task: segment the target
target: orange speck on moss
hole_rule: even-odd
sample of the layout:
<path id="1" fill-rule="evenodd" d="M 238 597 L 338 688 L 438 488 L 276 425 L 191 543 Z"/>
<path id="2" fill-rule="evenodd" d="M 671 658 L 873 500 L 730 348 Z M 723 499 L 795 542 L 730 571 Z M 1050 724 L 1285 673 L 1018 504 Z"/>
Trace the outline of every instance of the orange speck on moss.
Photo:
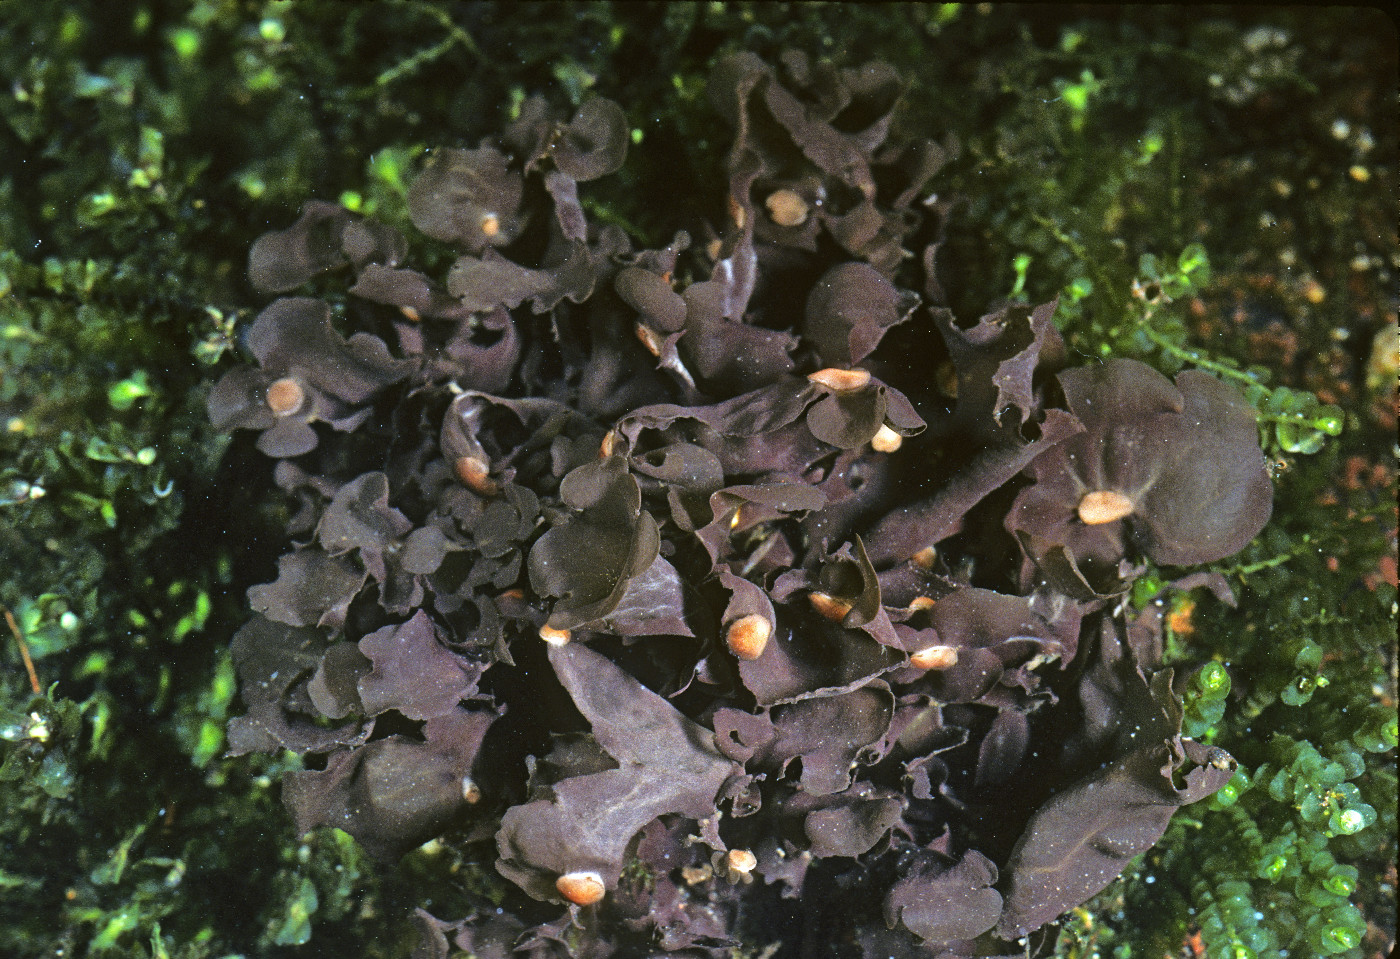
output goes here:
<path id="1" fill-rule="evenodd" d="M 1374 590 L 1382 582 L 1386 583 L 1393 588 L 1400 586 L 1400 567 L 1395 556 L 1387 554 L 1381 557 L 1378 564 L 1377 570 L 1366 578 L 1368 588 Z"/>
<path id="2" fill-rule="evenodd" d="M 1191 634 L 1194 630 L 1194 626 L 1192 622 L 1192 615 L 1196 606 L 1195 601 L 1188 599 L 1181 599 L 1173 608 L 1167 617 L 1167 627 L 1176 634 L 1182 636 Z"/>

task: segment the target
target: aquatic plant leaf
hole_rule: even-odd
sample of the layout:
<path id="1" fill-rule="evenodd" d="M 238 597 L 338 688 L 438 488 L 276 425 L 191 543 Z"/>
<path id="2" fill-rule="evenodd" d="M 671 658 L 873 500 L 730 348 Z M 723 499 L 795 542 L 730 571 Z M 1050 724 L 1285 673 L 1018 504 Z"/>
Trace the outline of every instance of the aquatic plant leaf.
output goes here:
<path id="1" fill-rule="evenodd" d="M 265 391 L 271 378 L 251 367 L 241 366 L 227 371 L 211 389 L 206 404 L 211 423 L 215 430 L 222 432 L 237 428 L 266 429 L 274 424 L 274 416 L 265 399 Z"/>
<path id="2" fill-rule="evenodd" d="M 675 292 L 664 278 L 644 269 L 636 267 L 627 267 L 619 271 L 614 281 L 615 288 L 625 302 L 644 317 L 650 326 L 664 333 L 672 333 L 681 330 L 685 326 L 687 305 L 681 295 Z"/>
<path id="3" fill-rule="evenodd" d="M 569 473 L 560 484 L 560 496 L 576 513 L 550 528 L 532 546 L 527 563 L 532 587 L 539 594 L 557 600 L 549 622 L 554 628 L 567 629 L 601 618 L 619 605 L 630 580 L 644 573 L 657 557 L 660 539 L 655 520 L 641 508 L 640 487 L 628 472 L 624 457 L 610 457 L 579 467 Z"/>
<path id="4" fill-rule="evenodd" d="M 905 662 L 905 655 L 899 650 L 878 642 L 861 630 L 844 628 L 814 613 L 802 614 L 801 629 L 780 621 L 779 628 L 757 659 L 739 662 L 740 677 L 760 705 L 770 705 L 838 694 L 856 689 Z"/>
<path id="5" fill-rule="evenodd" d="M 1233 776 L 1234 762 L 1221 750 L 1188 740 L 1168 744 L 1144 745 L 1071 786 L 1056 793 L 1036 811 L 1006 865 L 1007 882 L 1005 908 L 997 927 L 998 935 L 1012 940 L 1036 929 L 1093 896 L 1121 873 L 1131 858 L 1147 850 L 1160 839 L 1176 809 L 1214 794 Z M 1173 784 L 1178 776 L 1185 782 L 1180 788 Z"/>
<path id="6" fill-rule="evenodd" d="M 1084 426 L 1074 417 L 1062 410 L 1047 410 L 1036 439 L 1027 443 L 1011 440 L 984 448 L 971 463 L 952 475 L 936 495 L 892 511 L 874 523 L 865 539 L 867 550 L 873 563 L 880 568 L 908 559 L 921 550 L 938 543 L 960 530 L 967 515 L 978 503 L 1012 479 L 1031 462 L 1051 448 L 1082 431 Z"/>
<path id="7" fill-rule="evenodd" d="M 714 814 L 720 787 L 739 767 L 716 750 L 713 733 L 686 718 L 672 706 L 600 654 L 579 643 L 549 649 L 549 657 L 560 680 L 591 727 L 598 743 L 619 763 L 619 768 L 566 779 L 550 787 L 551 796 L 514 806 L 504 815 L 497 838 L 500 855 L 496 868 L 536 898 L 560 901 L 553 881 L 559 874 L 580 870 L 596 870 L 611 889 L 616 883 L 629 842 L 645 824 L 663 813 L 679 813 L 698 820 Z"/>
<path id="8" fill-rule="evenodd" d="M 891 282 L 866 263 L 843 263 L 831 268 L 817 281 L 807 299 L 802 330 L 804 340 L 816 348 L 824 364 L 844 367 L 859 363 L 875 351 L 888 329 L 907 320 L 918 303 L 918 297 L 898 291 Z"/>
<path id="9" fill-rule="evenodd" d="M 624 636 L 656 636 L 660 635 L 690 637 L 695 635 L 685 621 L 683 586 L 675 567 L 659 554 L 644 571 L 629 580 L 616 606 L 599 619 L 578 625 L 578 629 Z"/>
<path id="10" fill-rule="evenodd" d="M 385 578 L 383 551 L 410 531 L 412 524 L 398 509 L 389 506 L 389 484 L 387 476 L 380 472 L 370 472 L 357 477 L 339 489 L 326 509 L 317 528 L 318 541 L 330 556 L 339 556 L 358 549 L 361 560 L 380 582 Z"/>
<path id="11" fill-rule="evenodd" d="M 455 710 L 430 718 L 423 727 L 421 741 L 398 734 L 329 756 L 325 770 L 292 772 L 283 777 L 283 797 L 301 833 L 320 826 L 339 827 L 354 836 L 372 857 L 391 862 L 439 831 L 468 803 L 463 781 L 468 780 L 484 737 L 499 714 L 495 710 Z"/>
<path id="12" fill-rule="evenodd" d="M 419 318 L 438 318 L 451 315 L 451 311 L 459 302 L 419 271 L 403 268 L 392 268 L 377 264 L 369 264 L 359 275 L 356 283 L 347 291 L 353 295 L 373 302 L 410 310 Z"/>
<path id="13" fill-rule="evenodd" d="M 563 127 L 552 149 L 552 156 L 560 172 L 579 182 L 589 181 L 616 172 L 624 162 L 630 133 L 625 114 L 619 105 L 605 98 L 593 97 L 581 104 L 571 122 Z"/>
<path id="14" fill-rule="evenodd" d="M 520 225 L 517 215 L 525 187 L 521 172 L 509 168 L 506 156 L 494 147 L 485 146 L 475 150 L 441 149 L 433 151 L 423 171 L 410 185 L 407 195 L 408 212 L 416 228 L 435 239 L 458 244 L 473 253 L 479 253 L 487 247 L 507 244 L 519 233 Z"/>
<path id="15" fill-rule="evenodd" d="M 993 887 L 999 878 L 996 866 L 980 852 L 970 849 L 955 863 L 948 865 L 931 855 L 909 868 L 902 877 L 892 885 L 884 901 L 886 923 L 892 928 L 900 924 L 930 944 L 973 939 L 993 928 L 1002 914 L 1003 902 L 1001 894 Z"/>
<path id="16" fill-rule="evenodd" d="M 319 549 L 311 547 L 283 555 L 278 561 L 279 577 L 272 583 L 253 586 L 248 591 L 249 602 L 253 609 L 272 620 L 294 626 L 314 626 L 329 627 L 332 632 L 338 632 L 344 623 L 350 603 L 366 581 L 367 571 L 357 569 L 348 561 L 328 555 Z"/>
<path id="17" fill-rule="evenodd" d="M 771 723 L 776 737 L 762 749 L 760 766 L 773 768 L 780 775 L 794 759 L 801 759 L 801 788 L 807 795 L 824 796 L 843 791 L 851 786 L 857 759 L 867 747 L 884 737 L 890 726 L 894 713 L 894 698 L 888 686 L 877 680 L 849 692 L 777 706 L 771 713 Z M 835 728 L 843 731 L 840 737 L 830 735 Z"/>
<path id="18" fill-rule="evenodd" d="M 304 298 L 281 298 L 263 310 L 248 330 L 247 345 L 265 371 L 302 375 L 310 385 L 346 403 L 363 403 L 379 390 L 406 377 L 412 369 L 412 363 L 393 359 L 380 338 L 366 333 L 356 333 L 347 341 L 332 328 L 330 306 L 319 300 Z"/>
<path id="19" fill-rule="evenodd" d="M 373 669 L 358 680 L 359 697 L 367 714 L 376 715 L 392 708 L 410 720 L 423 720 L 449 713 L 463 700 L 475 696 L 477 683 L 486 665 L 468 661 L 444 647 L 433 624 L 421 608 L 405 623 L 383 627 L 362 638 L 358 644 L 359 651 L 373 664 Z"/>
<path id="20" fill-rule="evenodd" d="M 516 308 L 527 299 L 540 298 L 557 285 L 557 280 L 546 271 L 523 267 L 490 250 L 486 250 L 480 256 L 466 255 L 458 259 L 450 269 L 446 279 L 447 290 L 470 312 L 483 312 L 501 306 L 510 309 Z"/>
<path id="21" fill-rule="evenodd" d="M 1129 541 L 1155 562 L 1175 566 L 1215 561 L 1241 550 L 1265 525 L 1272 509 L 1272 487 L 1259 443 L 1253 410 L 1232 387 L 1201 371 L 1182 371 L 1175 385 L 1144 363 L 1116 358 L 1094 367 L 1063 371 L 1060 375 L 1068 406 L 1087 429 L 1034 461 L 1027 470 L 1036 481 L 1019 494 L 1006 519 L 1008 531 L 1031 534 L 1022 542 L 1042 551 L 1063 544 L 1091 584 L 1101 581 L 1125 553 Z M 1082 508 L 1090 494 L 1109 495 L 1124 503 L 1122 511 L 1093 518 Z"/>
<path id="22" fill-rule="evenodd" d="M 862 796 L 808 813 L 802 826 L 810 843 L 809 850 L 812 856 L 819 858 L 832 856 L 857 857 L 869 852 L 891 829 L 899 820 L 903 811 L 903 804 L 900 799 L 889 796 Z"/>
<path id="23" fill-rule="evenodd" d="M 340 640 L 327 648 L 315 673 L 307 685 L 307 693 L 312 703 L 321 714 L 331 719 L 340 719 L 352 714 L 364 715 L 365 711 L 358 692 L 358 681 L 374 667 L 360 651 L 356 643 Z"/>
<path id="24" fill-rule="evenodd" d="M 289 626 L 258 616 L 245 623 L 233 636 L 231 653 L 248 713 L 228 721 L 230 756 L 254 752 L 275 752 L 286 749 L 301 753 L 325 750 L 364 741 L 371 729 L 357 720 L 337 726 L 318 724 L 313 701 L 302 688 L 317 668 L 326 650 L 326 640 L 318 630 Z"/>
<path id="25" fill-rule="evenodd" d="M 268 232 L 259 237 L 250 250 L 248 265 L 249 281 L 261 292 L 283 292 L 299 286 L 316 274 L 344 265 L 348 262 L 341 243 L 343 232 L 353 216 L 338 204 L 312 200 L 304 204 L 298 220 L 285 230 Z"/>
<path id="26" fill-rule="evenodd" d="M 428 575 L 437 571 L 448 553 L 458 551 L 464 547 L 449 538 L 437 525 L 427 525 L 414 530 L 404 539 L 399 559 L 404 571 L 414 574 Z"/>

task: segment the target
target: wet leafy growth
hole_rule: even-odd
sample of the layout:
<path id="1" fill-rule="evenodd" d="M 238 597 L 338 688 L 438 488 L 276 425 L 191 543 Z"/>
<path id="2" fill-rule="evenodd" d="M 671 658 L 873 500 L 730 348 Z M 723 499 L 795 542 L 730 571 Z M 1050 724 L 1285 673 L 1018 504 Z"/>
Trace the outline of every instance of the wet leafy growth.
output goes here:
<path id="1" fill-rule="evenodd" d="M 168 5 L 120 10 L 84 1 L 13 8 L 0 41 L 0 153 L 16 159 L 0 175 L 0 596 L 13 619 L 0 676 L 1 952 L 205 957 L 312 950 L 379 957 L 683 955 L 992 955 L 1141 953 L 1364 955 L 1384 951 L 1394 850 L 1394 473 L 1379 456 L 1395 433 L 1389 189 L 1388 34 L 1314 12 L 1091 16 L 969 6 L 585 5 L 560 16 L 506 17 L 490 5 Z M 842 64 L 811 58 L 838 35 Z"/>
<path id="2" fill-rule="evenodd" d="M 258 617 L 237 635 L 234 656 L 250 711 L 231 724 L 234 749 L 293 749 L 312 767 L 286 776 L 284 796 L 301 829 L 335 824 L 385 860 L 452 826 L 496 839 L 498 872 L 531 898 L 568 906 L 568 913 L 512 935 L 607 954 L 656 937 L 715 955 L 740 939 L 745 887 L 776 884 L 819 903 L 834 887 L 860 888 L 866 906 L 842 909 L 843 936 L 967 955 L 1006 947 L 1094 895 L 1163 834 L 1174 810 L 1221 790 L 1234 772 L 1229 754 L 1182 737 L 1183 710 L 1161 663 L 1163 622 L 1116 602 L 1149 562 L 1181 566 L 1227 558 L 1251 541 L 1268 519 L 1272 493 L 1250 406 L 1229 383 L 1189 370 L 1172 382 L 1136 360 L 1075 370 L 1050 319 L 1055 305 L 1003 307 L 967 330 L 941 304 L 932 246 L 924 254 L 923 294 L 898 286 L 902 241 L 928 216 L 912 204 L 948 151 L 891 135 L 900 79 L 884 63 L 840 71 L 788 52 L 775 67 L 741 54 L 716 66 L 710 96 L 734 129 L 724 214 L 702 250 L 679 233 L 665 249 L 645 249 L 588 216 L 578 186 L 619 168 L 623 111 L 595 97 L 568 121 L 534 98 L 499 139 L 433 157 L 406 194 L 414 225 L 462 252 L 441 282 L 399 264 L 407 245 L 393 228 L 311 203 L 298 222 L 257 242 L 249 263 L 255 286 L 284 292 L 329 269 L 354 273 L 343 338 L 316 299 L 277 299 L 248 331 L 258 370 L 233 368 L 210 396 L 219 427 L 258 429 L 286 487 L 301 494 L 303 542 L 280 560 L 278 579 L 248 592 Z M 911 322 L 939 332 L 956 372 L 956 406 L 926 418 L 904 393 L 879 348 L 892 329 Z M 949 537 L 989 520 L 1020 559 L 972 581 Z M 474 944 L 485 920 L 470 917 L 426 934 Z M 937 463 L 915 493 L 893 477 L 926 457 Z M 549 749 L 513 756 L 505 743 L 521 735 Z M 1009 800 L 1008 789 L 1027 776 L 1036 788 Z"/>

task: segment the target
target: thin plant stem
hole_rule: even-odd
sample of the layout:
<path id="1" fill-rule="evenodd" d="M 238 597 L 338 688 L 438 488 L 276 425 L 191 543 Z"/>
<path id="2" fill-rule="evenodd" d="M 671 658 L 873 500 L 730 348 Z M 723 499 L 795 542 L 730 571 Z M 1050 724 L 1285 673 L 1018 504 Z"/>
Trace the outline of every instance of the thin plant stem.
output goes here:
<path id="1" fill-rule="evenodd" d="M 26 669 L 33 693 L 37 695 L 41 694 L 42 690 L 32 658 L 22 632 L 10 610 L 5 607 L 0 607 L 9 628 L 16 640 Z"/>

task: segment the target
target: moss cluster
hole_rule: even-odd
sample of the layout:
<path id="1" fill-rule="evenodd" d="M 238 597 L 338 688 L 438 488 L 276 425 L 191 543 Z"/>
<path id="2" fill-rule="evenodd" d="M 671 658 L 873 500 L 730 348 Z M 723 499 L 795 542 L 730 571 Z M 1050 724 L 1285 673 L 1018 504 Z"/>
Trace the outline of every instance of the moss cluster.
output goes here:
<path id="1" fill-rule="evenodd" d="M 275 3 L 7 5 L 0 52 L 0 284 L 0 595 L 33 664 L 37 694 L 8 622 L 0 633 L 0 888 L 0 950 L 9 955 L 407 955 L 416 937 L 405 919 L 416 905 L 453 917 L 501 889 L 490 869 L 445 846 L 415 852 L 392 873 L 368 868 L 352 840 L 332 830 L 296 837 L 270 786 L 289 762 L 222 759 L 224 720 L 238 710 L 227 649 L 248 584 L 270 580 L 287 509 L 250 442 L 220 439 L 203 421 L 204 391 L 260 302 L 241 276 L 249 243 L 312 194 L 368 215 L 396 216 L 424 145 L 471 144 L 541 89 L 579 103 L 591 90 L 621 101 L 633 128 L 634 162 L 596 192 L 588 215 L 626 228 L 641 245 L 660 245 L 676 220 L 699 219 L 725 150 L 701 106 L 704 70 L 719 51 L 795 48 L 856 62 L 882 57 L 914 79 L 912 125 L 957 132 L 964 146 L 939 197 L 958 196 L 940 266 L 968 279 L 951 290 L 958 315 L 973 316 L 994 299 L 1061 300 L 1057 319 L 1074 351 L 1211 370 L 1253 390 L 1278 474 L 1275 519 L 1225 573 L 1241 599 L 1234 610 L 1205 595 L 1156 596 L 1142 579 L 1135 600 L 1166 617 L 1169 658 L 1208 665 L 1185 690 L 1188 728 L 1239 758 L 1243 774 L 1212 802 L 1189 809 L 1129 876 L 1063 925 L 1062 955 L 1154 955 L 1192 945 L 1203 955 L 1383 954 L 1394 939 L 1395 540 L 1394 495 L 1394 288 L 1395 38 L 1391 24 L 1317 9 L 1214 16 L 913 5 L 885 8 L 725 4 L 551 5 L 525 21 L 494 5 Z M 671 201 L 663 212 L 642 202 L 661 183 Z"/>

